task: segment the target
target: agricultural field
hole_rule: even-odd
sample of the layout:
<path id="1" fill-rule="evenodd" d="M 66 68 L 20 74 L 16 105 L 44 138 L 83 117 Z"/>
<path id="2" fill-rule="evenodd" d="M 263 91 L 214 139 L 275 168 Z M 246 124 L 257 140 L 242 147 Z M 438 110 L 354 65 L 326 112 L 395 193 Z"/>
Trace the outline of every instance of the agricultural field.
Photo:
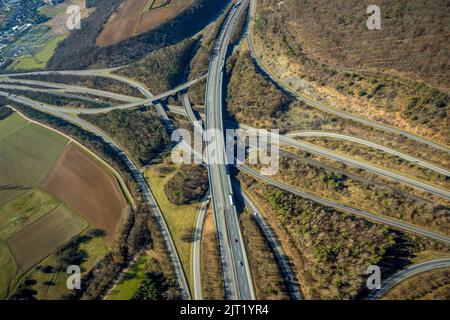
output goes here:
<path id="1" fill-rule="evenodd" d="M 96 40 L 96 44 L 100 46 L 107 46 L 115 44 L 150 30 L 159 25 L 165 22 L 179 13 L 194 2 L 191 0 L 126 0 L 120 7 L 117 13 L 113 14 Z"/>
<path id="2" fill-rule="evenodd" d="M 45 215 L 59 206 L 59 202 L 48 194 L 38 190 L 32 190 L 24 194 L 9 202 L 0 208 L 0 297 L 6 297 L 17 282 L 21 273 L 16 263 L 12 254 L 8 248 L 6 241 L 19 232 L 25 227 L 33 223 Z"/>
<path id="3" fill-rule="evenodd" d="M 67 142 L 66 138 L 36 124 L 29 123 L 15 113 L 0 122 L 0 206 L 5 204 L 14 198 L 35 187 L 40 182 L 50 169 L 63 149 Z"/>
<path id="4" fill-rule="evenodd" d="M 67 293 L 65 269 L 75 260 L 85 273 L 91 270 L 110 249 L 115 230 L 117 230 L 126 208 L 126 204 L 120 188 L 114 177 L 92 158 L 72 143 L 67 145 L 68 140 L 57 133 L 27 120 L 17 113 L 12 113 L 0 121 L 0 300 L 12 296 L 16 298 L 60 299 Z M 83 174 L 73 168 L 79 166 L 80 160 L 83 164 Z M 51 191 L 59 186 L 61 190 L 52 196 Z M 60 174 L 65 175 L 65 180 L 58 179 Z M 76 202 L 84 202 L 84 206 L 77 206 Z M 90 179 L 94 179 L 98 184 L 93 185 Z M 46 186 L 50 192 L 45 191 Z"/>
<path id="5" fill-rule="evenodd" d="M 16 113 L 14 113 L 0 121 L 0 139 L 10 134 L 19 129 L 28 123 L 25 119 Z"/>
<path id="6" fill-rule="evenodd" d="M 59 206 L 37 221 L 19 231 L 7 240 L 7 244 L 16 262 L 20 271 L 24 272 L 50 254 L 73 237 L 82 231 L 88 225 L 84 221 L 64 207 Z"/>
<path id="7" fill-rule="evenodd" d="M 42 188 L 71 207 L 92 225 L 101 230 L 105 231 L 108 242 L 112 244 L 127 208 L 127 204 L 119 185 L 115 178 L 102 167 L 100 163 L 72 143 L 67 148 L 54 168 L 42 184 Z"/>
<path id="8" fill-rule="evenodd" d="M 19 287 L 16 291 L 16 295 L 23 297 L 25 292 L 35 299 L 44 300 L 50 300 L 63 299 L 68 292 L 66 283 L 67 277 L 66 269 L 69 264 L 79 264 L 81 269 L 82 275 L 91 270 L 110 250 L 106 240 L 101 233 L 97 233 L 95 229 L 88 228 L 68 244 L 46 258 L 24 275 L 23 280 Z M 77 259 L 71 258 L 67 261 L 68 252 L 75 252 L 74 257 L 80 256 L 81 258 Z"/>

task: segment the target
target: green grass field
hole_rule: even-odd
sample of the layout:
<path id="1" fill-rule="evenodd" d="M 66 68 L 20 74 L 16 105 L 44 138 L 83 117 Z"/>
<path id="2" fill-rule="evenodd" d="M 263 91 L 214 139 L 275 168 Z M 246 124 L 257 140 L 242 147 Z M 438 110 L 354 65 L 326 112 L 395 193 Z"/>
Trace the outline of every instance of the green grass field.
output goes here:
<path id="1" fill-rule="evenodd" d="M 6 299 L 8 295 L 12 291 L 18 280 L 19 275 L 19 271 L 9 250 L 5 243 L 0 242 L 0 299 Z"/>
<path id="2" fill-rule="evenodd" d="M 28 270 L 33 266 L 52 253 L 79 233 L 88 226 L 87 222 L 67 208 L 61 205 L 44 216 L 16 233 L 7 240 L 7 244 L 18 266 L 20 271 L 24 272 Z"/>
<path id="3" fill-rule="evenodd" d="M 24 278 L 34 280 L 37 282 L 28 288 L 36 291 L 37 293 L 35 297 L 40 300 L 56 300 L 61 299 L 64 294 L 68 293 L 66 282 L 69 275 L 67 273 L 57 270 L 58 262 L 56 255 L 52 254 L 37 265 L 26 274 Z M 88 256 L 87 260 L 80 265 L 83 273 L 90 269 L 110 250 L 104 237 L 97 237 L 81 244 L 80 249 L 85 250 Z M 44 271 L 44 267 L 51 267 L 55 270 L 52 272 Z M 86 234 L 89 230 L 87 230 L 81 234 Z"/>
<path id="4" fill-rule="evenodd" d="M 38 11 L 40 14 L 46 16 L 44 17 L 52 18 L 59 14 L 64 12 L 64 9 L 63 9 L 59 7 L 48 5 L 44 5 L 38 9 Z"/>
<path id="5" fill-rule="evenodd" d="M 20 230 L 29 225 L 60 205 L 58 201 L 48 194 L 39 190 L 32 190 L 17 198 L 0 208 L 0 299 L 5 298 L 18 281 L 18 277 L 20 273 L 11 253 L 6 244 L 6 240 Z"/>
<path id="6" fill-rule="evenodd" d="M 0 208 L 0 240 L 5 240 L 28 225 L 34 222 L 60 205 L 58 201 L 49 194 L 37 189 L 34 189 L 16 198 Z"/>
<path id="7" fill-rule="evenodd" d="M 43 48 L 33 56 L 24 56 L 17 59 L 13 69 L 16 70 L 37 69 L 41 69 L 45 68 L 46 64 L 53 54 L 59 42 L 63 40 L 66 36 L 56 36 L 46 43 L 44 48 Z"/>
<path id="8" fill-rule="evenodd" d="M 12 113 L 11 115 L 6 118 L 2 120 L 0 120 L 0 140 L 5 136 L 10 134 L 16 130 L 24 126 L 28 123 L 28 121 L 16 113 Z"/>
<path id="9" fill-rule="evenodd" d="M 51 169 L 68 142 L 66 138 L 54 132 L 36 124 L 30 123 L 16 112 L 0 121 L 0 299 L 5 299 L 15 290 L 22 279 L 33 279 L 34 283 L 31 289 L 36 291 L 36 297 L 40 299 L 58 299 L 68 292 L 66 285 L 67 274 L 58 269 L 58 260 L 55 253 L 58 248 L 88 227 L 87 223 L 57 199 L 39 189 L 40 184 Z M 78 247 L 87 253 L 87 257 L 81 266 L 83 271 L 91 270 L 110 249 L 104 237 L 99 236 L 86 239 Z M 54 267 L 54 272 L 46 272 L 40 271 L 41 267 L 50 265 Z"/>
<path id="10" fill-rule="evenodd" d="M 164 192 L 164 187 L 167 182 L 175 173 L 174 172 L 162 177 L 161 173 L 157 170 L 158 166 L 154 166 L 148 168 L 145 172 L 145 176 L 149 183 L 150 187 L 165 218 L 179 254 L 187 279 L 191 288 L 193 288 L 193 281 L 191 271 L 191 266 L 192 244 L 183 240 L 182 238 L 186 229 L 195 227 L 199 205 L 198 204 L 190 205 L 175 205 L 170 202 Z"/>
<path id="11" fill-rule="evenodd" d="M 147 255 L 145 254 L 140 257 L 137 260 L 121 278 L 117 284 L 114 288 L 106 298 L 106 300 L 130 300 L 138 288 L 144 277 L 147 267 Z"/>
<path id="12" fill-rule="evenodd" d="M 0 133 L 3 133 L 0 139 L 0 206 L 4 205 L 5 203 L 36 186 L 47 173 L 62 151 L 64 147 L 68 142 L 66 138 L 39 125 L 33 124 L 22 125 L 21 121 L 14 114 L 0 121 Z"/>

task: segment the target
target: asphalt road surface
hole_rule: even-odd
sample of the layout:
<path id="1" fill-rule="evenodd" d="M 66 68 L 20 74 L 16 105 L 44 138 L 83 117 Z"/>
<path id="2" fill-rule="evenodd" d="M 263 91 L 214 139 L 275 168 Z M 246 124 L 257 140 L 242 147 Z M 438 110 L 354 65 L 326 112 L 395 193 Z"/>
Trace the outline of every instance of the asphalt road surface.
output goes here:
<path id="1" fill-rule="evenodd" d="M 290 297 L 295 300 L 299 300 L 302 299 L 299 289 L 295 281 L 294 275 L 292 271 L 280 244 L 276 236 L 270 227 L 266 222 L 264 217 L 248 196 L 244 193 L 242 193 L 243 198 L 246 206 L 250 208 L 253 214 L 255 220 L 258 224 L 269 244 L 275 256 L 282 275 L 284 279 L 288 289 Z"/>
<path id="2" fill-rule="evenodd" d="M 296 148 L 298 148 L 311 153 L 329 158 L 348 164 L 354 167 L 362 169 L 408 185 L 441 197 L 446 199 L 450 199 L 450 192 L 444 189 L 410 177 L 402 175 L 397 173 L 374 165 L 370 163 L 354 159 L 309 143 L 296 140 L 287 136 L 269 132 L 270 136 L 275 137 L 282 144 Z"/>
<path id="3" fill-rule="evenodd" d="M 233 195 L 229 173 L 226 161 L 224 140 L 222 96 L 223 78 L 223 72 L 230 39 L 235 23 L 249 1 L 245 0 L 241 4 L 231 9 L 219 33 L 210 62 L 206 88 L 206 140 L 212 142 L 207 145 L 208 176 L 211 188 L 215 219 L 217 230 L 223 270 L 226 295 L 231 299 L 255 299 L 251 274 L 241 233 Z M 211 136 L 211 129 L 220 131 L 219 136 Z"/>
<path id="4" fill-rule="evenodd" d="M 430 146 L 434 148 L 445 152 L 450 153 L 450 149 L 446 146 L 439 144 L 406 131 L 397 128 L 382 124 L 372 120 L 340 111 L 321 102 L 314 100 L 299 93 L 277 78 L 264 64 L 258 56 L 255 51 L 252 39 L 251 38 L 251 26 L 247 36 L 248 46 L 252 57 L 258 66 L 258 68 L 270 78 L 273 82 L 299 100 L 313 107 L 328 113 L 347 119 L 388 132 L 399 134 L 408 138 Z M 254 18 L 254 6 L 252 2 L 252 10 L 250 10 L 250 19 L 252 25 Z"/>
<path id="5" fill-rule="evenodd" d="M 429 261 L 411 266 L 397 273 L 385 280 L 381 284 L 381 288 L 373 291 L 369 294 L 368 299 L 373 300 L 377 299 L 383 296 L 387 292 L 394 287 L 403 281 L 421 273 L 428 271 L 442 268 L 446 268 L 450 267 L 450 259 L 442 259 Z"/>
<path id="6" fill-rule="evenodd" d="M 338 210 L 368 219 L 372 221 L 390 226 L 394 228 L 402 230 L 430 238 L 446 244 L 450 244 L 450 237 L 446 235 L 431 231 L 396 219 L 374 214 L 364 210 L 355 208 L 313 195 L 299 190 L 290 185 L 273 179 L 267 176 L 262 175 L 255 170 L 245 165 L 239 165 L 237 169 L 265 183 L 279 188 L 328 207 L 334 208 Z"/>
<path id="7" fill-rule="evenodd" d="M 0 92 L 0 96 L 4 96 L 11 100 L 31 107 L 39 111 L 44 112 L 77 125 L 86 130 L 100 137 L 115 150 L 118 155 L 122 158 L 129 169 L 142 192 L 143 196 L 148 203 L 151 210 L 154 214 L 156 220 L 167 246 L 167 249 L 178 280 L 183 299 L 191 299 L 189 287 L 172 238 L 161 211 L 152 193 L 140 171 L 122 149 L 105 133 L 98 128 L 79 118 L 47 108 L 39 103 L 32 100 L 21 97 L 11 97 L 8 93 Z"/>
<path id="8" fill-rule="evenodd" d="M 193 270 L 194 292 L 194 296 L 196 300 L 203 300 L 201 278 L 201 246 L 202 232 L 208 204 L 210 200 L 210 195 L 209 191 L 208 191 L 198 211 L 197 223 L 196 224 L 194 237 L 193 248 Z"/>

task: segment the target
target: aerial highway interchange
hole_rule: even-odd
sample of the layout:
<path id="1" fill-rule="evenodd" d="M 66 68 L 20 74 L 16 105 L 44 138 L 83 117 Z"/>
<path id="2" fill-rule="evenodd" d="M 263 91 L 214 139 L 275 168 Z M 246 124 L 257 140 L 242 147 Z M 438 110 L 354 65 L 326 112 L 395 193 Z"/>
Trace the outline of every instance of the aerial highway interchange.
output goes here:
<path id="1" fill-rule="evenodd" d="M 419 235 L 449 245 L 450 236 L 407 222 L 373 213 L 359 208 L 347 206 L 301 190 L 270 177 L 264 176 L 245 164 L 226 163 L 224 132 L 227 127 L 238 127 L 249 134 L 255 129 L 248 125 L 232 122 L 224 118 L 226 111 L 223 99 L 224 81 L 227 57 L 230 53 L 230 39 L 240 17 L 249 6 L 249 18 L 253 17 L 254 8 L 250 0 L 240 0 L 230 8 L 215 40 L 207 74 L 179 85 L 167 91 L 155 95 L 139 82 L 114 74 L 109 70 L 46 71 L 0 75 L 0 95 L 12 102 L 22 104 L 74 124 L 100 137 L 107 143 L 124 159 L 157 221 L 169 252 L 183 299 L 202 299 L 200 264 L 200 237 L 208 203 L 212 206 L 225 289 L 227 299 L 238 300 L 256 300 L 254 283 L 239 221 L 237 201 L 241 200 L 250 210 L 275 254 L 292 299 L 303 299 L 289 263 L 283 253 L 283 249 L 269 223 L 248 195 L 233 187 L 237 180 L 230 174 L 231 167 L 258 180 L 328 207 L 403 231 Z M 206 157 L 202 160 L 208 171 L 209 190 L 200 207 L 196 224 L 193 248 L 193 261 L 194 287 L 190 288 L 182 267 L 176 248 L 163 214 L 143 175 L 124 150 L 105 132 L 77 115 L 105 113 L 115 109 L 126 110 L 138 109 L 144 106 L 154 108 L 169 132 L 176 130 L 167 111 L 187 116 L 194 130 L 206 135 Z M 443 175 L 448 178 L 450 171 L 425 159 L 421 159 L 371 141 L 366 138 L 316 130 L 293 132 L 276 135 L 281 145 L 319 155 L 375 174 L 450 201 L 450 191 L 427 182 L 305 142 L 295 137 L 328 137 L 352 142 L 370 147 L 398 157 Z M 299 94 L 275 77 L 257 56 L 251 38 L 251 31 L 244 34 L 253 59 L 269 78 L 307 104 L 329 113 L 389 132 L 396 133 L 444 152 L 450 153 L 448 147 L 409 132 L 341 111 Z M 47 75 L 54 73 L 66 75 L 110 77 L 136 88 L 144 95 L 144 99 L 98 89 L 52 82 L 25 79 L 27 75 Z M 106 108 L 85 109 L 55 106 L 37 101 L 18 94 L 12 94 L 7 90 L 26 90 L 32 92 L 45 92 L 68 98 L 77 97 L 95 103 L 95 98 L 80 95 L 87 94 L 98 97 L 110 98 L 122 102 Z M 379 298 L 396 284 L 419 273 L 450 266 L 449 259 L 436 259 L 410 266 L 385 280 L 381 289 L 369 294 L 368 299 Z M 205 114 L 199 114 L 194 111 L 185 90 L 206 79 Z M 184 106 L 168 106 L 163 102 L 166 98 L 179 95 Z M 217 130 L 222 135 L 210 137 L 211 129 Z"/>

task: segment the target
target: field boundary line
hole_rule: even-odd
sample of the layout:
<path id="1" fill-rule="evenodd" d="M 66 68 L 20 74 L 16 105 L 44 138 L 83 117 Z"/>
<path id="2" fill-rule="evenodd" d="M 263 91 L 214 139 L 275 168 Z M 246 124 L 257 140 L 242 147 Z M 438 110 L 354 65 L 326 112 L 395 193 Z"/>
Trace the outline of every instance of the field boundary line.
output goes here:
<path id="1" fill-rule="evenodd" d="M 17 268 L 17 283 L 8 291 L 7 298 L 10 298 L 12 293 L 16 292 L 22 282 L 34 267 L 41 263 L 46 259 L 57 252 L 62 246 L 70 242 L 73 238 L 63 244 L 54 251 L 43 258 L 37 263 L 21 274 L 19 266 L 12 252 L 7 243 L 7 240 L 13 236 L 13 234 L 6 239 L 4 241 L 8 252 L 10 256 L 13 260 Z M 77 213 L 73 209 L 63 202 L 57 199 L 60 204 L 56 206 L 49 211 L 41 217 L 31 223 L 30 225 L 40 220 L 57 209 L 61 207 L 65 207 L 71 211 L 71 214 L 74 214 L 84 222 L 87 224 L 78 234 L 79 235 L 87 230 L 92 225 Z M 57 277 L 61 274 L 59 273 L 55 276 Z M 21 230 L 17 231 L 20 232 Z"/>
<path id="2" fill-rule="evenodd" d="M 114 177 L 124 197 L 135 209 L 136 205 L 132 196 L 121 175 L 110 165 L 104 160 L 88 148 L 75 139 L 60 131 L 54 128 L 39 122 L 30 118 L 29 118 L 15 108 L 8 105 L 8 107 L 15 111 L 25 119 L 32 123 L 34 123 L 38 125 L 46 128 L 63 136 L 69 140 L 69 143 L 65 145 L 67 146 L 70 142 L 74 142 L 77 146 L 79 146 L 90 155 L 91 155 L 105 167 Z"/>
<path id="3" fill-rule="evenodd" d="M 0 140 L 1 140 L 20 130 L 25 127 L 29 125 L 31 123 L 26 119 L 24 119 L 28 121 L 28 122 L 24 124 L 24 125 L 17 128 L 2 136 L 0 136 Z"/>

